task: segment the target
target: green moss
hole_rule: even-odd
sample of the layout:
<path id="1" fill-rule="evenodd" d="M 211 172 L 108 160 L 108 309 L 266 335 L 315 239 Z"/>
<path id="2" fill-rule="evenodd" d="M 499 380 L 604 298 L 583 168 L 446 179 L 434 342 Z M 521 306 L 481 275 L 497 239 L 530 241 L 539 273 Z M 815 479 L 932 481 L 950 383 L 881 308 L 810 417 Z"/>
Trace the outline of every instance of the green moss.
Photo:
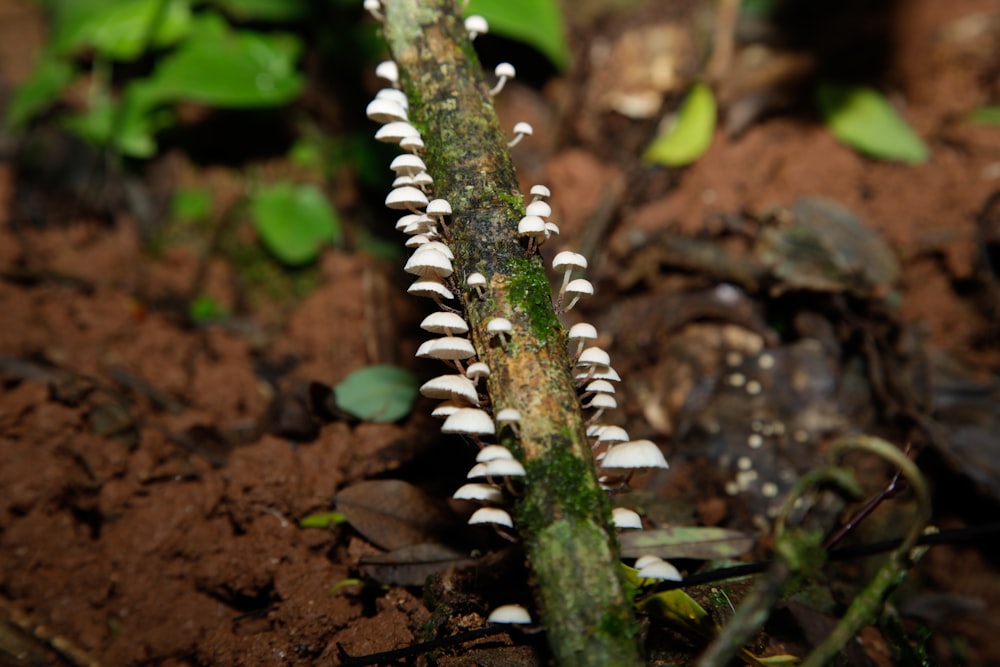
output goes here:
<path id="1" fill-rule="evenodd" d="M 537 258 L 513 258 L 509 260 L 508 297 L 513 307 L 527 314 L 534 335 L 540 346 L 559 343 L 554 338 L 561 334 L 561 326 L 556 316 L 551 303 L 552 295 L 551 289 L 543 267 Z"/>
<path id="2" fill-rule="evenodd" d="M 497 199 L 507 207 L 512 212 L 517 214 L 518 216 L 523 217 L 525 212 L 525 207 L 523 199 L 520 195 L 501 191 L 496 194 Z"/>
<path id="3" fill-rule="evenodd" d="M 529 533 L 558 519 L 567 517 L 590 520 L 599 524 L 607 511 L 607 502 L 603 491 L 594 484 L 590 461 L 582 460 L 563 447 L 551 447 L 544 458 L 526 461 L 526 484 L 537 489 L 545 489 L 544 493 L 530 493 L 521 503 L 518 509 L 518 521 Z"/>

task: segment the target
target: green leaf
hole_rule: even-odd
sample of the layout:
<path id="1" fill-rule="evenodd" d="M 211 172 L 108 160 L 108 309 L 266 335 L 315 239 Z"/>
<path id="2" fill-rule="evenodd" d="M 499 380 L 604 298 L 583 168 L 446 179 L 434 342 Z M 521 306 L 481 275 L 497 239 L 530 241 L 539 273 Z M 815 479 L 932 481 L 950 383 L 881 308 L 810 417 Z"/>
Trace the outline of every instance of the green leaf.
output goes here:
<path id="1" fill-rule="evenodd" d="M 680 589 L 674 589 L 657 593 L 642 600 L 637 606 L 638 610 L 651 616 L 671 623 L 689 632 L 708 640 L 714 637 L 717 629 L 708 612 L 689 595 Z"/>
<path id="2" fill-rule="evenodd" d="M 129 61 L 138 58 L 148 47 L 164 47 L 175 43 L 187 34 L 191 23 L 190 0 L 57 0 L 53 5 L 53 26 L 51 42 L 55 51 L 62 55 L 73 55 L 90 48 L 106 58 Z"/>
<path id="3" fill-rule="evenodd" d="M 127 109 L 121 116 L 116 115 L 118 107 L 106 98 L 102 98 L 87 109 L 66 114 L 60 118 L 61 124 L 67 129 L 97 146 L 104 147 L 111 146 L 124 155 L 136 158 L 150 158 L 155 154 L 156 148 L 154 137 L 156 130 L 168 123 L 171 116 L 169 111 L 143 113 L 134 108 Z"/>
<path id="4" fill-rule="evenodd" d="M 137 93 L 145 106 L 171 101 L 188 100 L 211 106 L 238 108 L 280 106 L 293 100 L 302 90 L 305 81 L 295 65 L 302 45 L 297 38 L 288 34 L 262 34 L 249 31 L 231 31 L 221 17 L 210 13 L 201 16 L 194 22 L 190 36 L 174 51 L 163 58 L 150 78 L 143 82 Z"/>
<path id="5" fill-rule="evenodd" d="M 416 375 L 407 370 L 393 365 L 373 365 L 354 372 L 334 388 L 336 403 L 338 408 L 361 419 L 380 423 L 396 421 L 408 414 L 417 396 L 418 390 Z"/>
<path id="6" fill-rule="evenodd" d="M 189 304 L 188 311 L 190 317 L 194 322 L 204 323 L 219 320 L 227 317 L 228 313 L 224 306 L 223 306 L 211 296 L 203 295 L 196 298 Z"/>
<path id="7" fill-rule="evenodd" d="M 707 151 L 711 144 L 715 131 L 717 116 L 716 103 L 711 89 L 703 83 L 696 83 L 690 91 L 666 131 L 657 136 L 643 154 L 643 160 L 648 163 L 671 167 L 679 167 L 693 163 Z"/>
<path id="8" fill-rule="evenodd" d="M 211 0 L 211 3 L 223 10 L 228 15 L 240 21 L 281 22 L 293 21 L 303 18 L 307 11 L 307 4 L 305 0 Z"/>
<path id="9" fill-rule="evenodd" d="M 342 513 L 335 511 L 311 514 L 299 520 L 299 527 L 304 528 L 326 528 L 344 523 L 348 520 Z"/>
<path id="10" fill-rule="evenodd" d="M 211 211 L 212 205 L 212 193 L 207 189 L 203 188 L 189 187 L 176 190 L 171 199 L 171 217 L 191 221 L 199 221 L 207 219 Z"/>
<path id="11" fill-rule="evenodd" d="M 323 244 L 338 241 L 340 237 L 340 224 L 336 213 L 324 196 L 314 185 L 296 185 L 289 182 L 278 182 L 262 189 L 251 199 L 251 214 L 254 225 L 265 247 L 281 262 L 290 266 L 298 266 L 315 260 Z"/>
<path id="12" fill-rule="evenodd" d="M 7 127 L 14 129 L 20 128 L 32 118 L 54 103 L 73 77 L 75 72 L 71 64 L 50 54 L 42 58 L 29 78 L 18 86 L 8 105 L 6 121 Z"/>
<path id="13" fill-rule="evenodd" d="M 862 153 L 878 159 L 899 161 L 912 164 L 922 163 L 927 160 L 930 152 L 924 143 L 902 118 L 883 95 L 871 88 L 830 83 L 822 83 L 817 87 L 816 94 L 817 103 L 826 124 L 839 140 Z"/>
<path id="14" fill-rule="evenodd" d="M 982 125 L 1000 125 L 1000 106 L 985 106 L 973 110 L 967 114 L 968 120 L 974 123 Z"/>
<path id="15" fill-rule="evenodd" d="M 525 43 L 541 52 L 560 70 L 565 70 L 569 61 L 569 53 L 564 26 L 558 3 L 553 0 L 470 0 L 465 14 L 479 14 L 486 18 L 490 27 L 490 32 Z"/>

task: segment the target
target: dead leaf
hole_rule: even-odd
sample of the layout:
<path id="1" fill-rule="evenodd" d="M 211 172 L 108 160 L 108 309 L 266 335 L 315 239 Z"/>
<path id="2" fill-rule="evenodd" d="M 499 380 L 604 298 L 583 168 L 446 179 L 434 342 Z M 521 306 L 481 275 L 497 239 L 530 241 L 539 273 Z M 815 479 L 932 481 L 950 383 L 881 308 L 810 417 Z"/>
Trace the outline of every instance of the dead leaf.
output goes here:
<path id="1" fill-rule="evenodd" d="M 387 553 L 363 557 L 360 563 L 363 572 L 372 579 L 383 584 L 410 586 L 423 586 L 428 576 L 442 572 L 452 567 L 461 568 L 476 564 L 476 559 L 470 557 L 466 554 L 437 543 L 421 543 L 400 548 Z"/>
<path id="2" fill-rule="evenodd" d="M 753 548 L 754 538 L 740 531 L 713 527 L 679 526 L 666 528 L 621 533 L 620 538 L 622 557 L 633 558 L 648 554 L 667 559 L 688 558 L 710 560 L 738 557 Z"/>
<path id="3" fill-rule="evenodd" d="M 457 519 L 442 500 L 432 497 L 413 485 L 400 480 L 373 480 L 358 483 L 342 490 L 335 498 L 338 510 L 346 516 L 348 521 L 361 535 L 380 548 L 391 550 L 422 543 L 447 541 L 447 537 L 458 525 Z"/>

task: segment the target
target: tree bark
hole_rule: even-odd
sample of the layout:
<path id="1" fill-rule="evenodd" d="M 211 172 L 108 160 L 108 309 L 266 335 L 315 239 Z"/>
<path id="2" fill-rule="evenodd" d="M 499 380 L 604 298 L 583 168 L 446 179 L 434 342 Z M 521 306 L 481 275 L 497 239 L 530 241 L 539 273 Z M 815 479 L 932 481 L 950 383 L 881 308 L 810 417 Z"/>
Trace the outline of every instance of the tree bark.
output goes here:
<path id="1" fill-rule="evenodd" d="M 619 564 L 607 497 L 599 486 L 573 377 L 565 332 L 553 310 L 551 289 L 540 256 L 517 237 L 517 223 L 525 213 L 508 146 L 488 92 L 489 88 L 454 0 L 386 0 L 384 31 L 410 105 L 410 118 L 426 145 L 424 159 L 434 180 L 433 195 L 448 200 L 454 212 L 448 225 L 448 243 L 455 255 L 455 276 L 478 355 L 491 369 L 488 387 L 494 411 L 514 407 L 522 415 L 517 437 L 509 426 L 498 435 L 527 469 L 523 493 L 514 510 L 516 529 L 526 545 L 542 619 L 555 660 L 563 666 L 641 665 L 637 626 Z M 505 341 L 488 335 L 485 324 L 495 316 L 509 319 L 515 328 Z M 488 286 L 483 296 L 464 288 L 466 277 L 475 271 L 487 276 Z"/>

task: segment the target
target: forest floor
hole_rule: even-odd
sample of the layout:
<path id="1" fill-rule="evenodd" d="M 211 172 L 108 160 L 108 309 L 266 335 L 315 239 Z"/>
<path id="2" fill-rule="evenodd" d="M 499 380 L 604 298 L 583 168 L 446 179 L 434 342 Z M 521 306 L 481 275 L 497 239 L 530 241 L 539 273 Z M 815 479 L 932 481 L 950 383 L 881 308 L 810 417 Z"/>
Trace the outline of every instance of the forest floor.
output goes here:
<path id="1" fill-rule="evenodd" d="M 656 129 L 656 118 L 629 118 L 615 111 L 652 95 L 676 102 L 681 89 L 650 78 L 640 59 L 665 48 L 670 3 L 630 3 L 627 10 L 605 15 L 597 2 L 582 3 L 569 31 L 576 63 L 565 76 L 510 87 L 497 101 L 505 127 L 527 118 L 537 135 L 513 151 L 521 183 L 547 183 L 562 234 L 550 249 L 583 248 L 599 295 L 572 313 L 595 323 L 623 379 L 616 418 L 634 436 L 661 443 L 672 469 L 637 480 L 635 497 L 649 526 L 701 524 L 765 534 L 779 499 L 802 473 L 821 463 L 825 445 L 838 435 L 866 432 L 907 444 L 933 488 L 935 525 L 945 530 L 973 526 L 995 519 L 1000 487 L 1000 130 L 961 121 L 969 110 L 1000 100 L 1000 5 L 994 0 L 886 2 L 877 78 L 933 152 L 926 164 L 904 165 L 868 159 L 839 143 L 796 94 L 838 51 L 820 52 L 812 62 L 774 54 L 769 72 L 724 78 L 733 135 L 720 130 L 707 154 L 683 171 L 647 167 L 638 158 Z M 334 509 L 334 495 L 367 479 L 402 479 L 443 500 L 460 484 L 474 452 L 438 435 L 425 400 L 397 424 L 366 424 L 320 410 L 314 399 L 360 367 L 397 362 L 428 378 L 434 368 L 413 362 L 424 305 L 407 298 L 401 267 L 348 247 L 324 251 L 306 294 L 283 302 L 248 296 L 232 262 L 193 243 L 174 241 L 152 246 L 129 212 L 98 215 L 58 184 L 31 181 L 19 166 L 14 137 L 4 136 L 0 164 L 0 625 L 0 664 L 207 665 L 339 664 L 338 644 L 353 656 L 385 651 L 483 624 L 483 614 L 521 584 L 454 582 L 456 591 L 377 583 L 359 563 L 381 551 L 348 525 L 301 529 L 299 519 Z M 929 631 L 928 650 L 940 664 L 1000 665 L 1000 550 L 981 541 L 930 548 L 893 601 L 913 636 Z M 0 99 L 27 74 L 44 34 L 42 15 L 32 3 L 0 2 Z M 439 665 L 539 665 L 538 639 L 513 634 L 440 650 Z M 176 154 L 159 160 L 171 188 L 200 181 L 223 201 L 240 193 L 243 171 L 222 165 L 196 168 Z M 807 650 L 819 622 L 792 606 L 758 641 L 763 654 Z M 899 536 L 911 510 L 905 496 L 885 502 L 851 537 L 861 542 Z M 342 215 L 390 227 L 392 218 L 346 180 L 330 185 Z M 820 611 L 834 617 L 871 568 L 865 560 L 824 578 L 831 600 Z M 195 285 L 234 315 L 209 325 L 191 321 L 186 306 Z M 797 223 L 819 236 L 820 255 L 793 256 L 776 231 Z M 862 634 L 861 659 L 891 665 L 885 638 L 874 628 Z M 698 654 L 668 628 L 650 631 L 663 656 Z M 874 493 L 893 472 L 877 462 L 860 461 L 859 473 Z"/>

